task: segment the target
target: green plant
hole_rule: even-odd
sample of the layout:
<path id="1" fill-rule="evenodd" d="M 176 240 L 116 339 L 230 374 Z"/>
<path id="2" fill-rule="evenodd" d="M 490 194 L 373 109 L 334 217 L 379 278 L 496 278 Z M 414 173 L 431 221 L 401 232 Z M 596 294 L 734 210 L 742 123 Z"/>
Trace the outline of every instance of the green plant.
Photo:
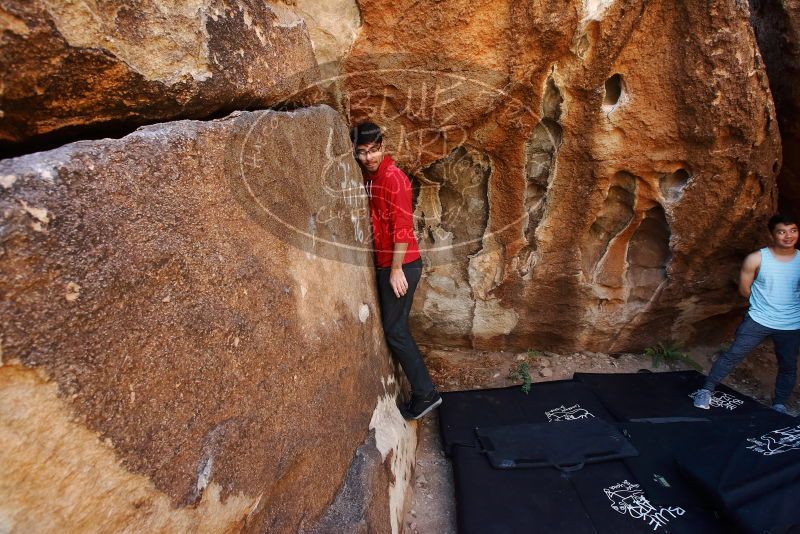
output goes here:
<path id="1" fill-rule="evenodd" d="M 702 367 L 685 352 L 680 345 L 671 341 L 657 343 L 654 347 L 649 347 L 644 350 L 644 356 L 650 358 L 654 367 L 659 367 L 663 364 L 669 364 L 681 362 L 696 370 L 702 370 Z"/>
<path id="2" fill-rule="evenodd" d="M 514 380 L 522 380 L 521 390 L 527 395 L 530 391 L 532 382 L 530 372 L 530 367 L 528 361 L 520 361 L 509 372 L 508 378 Z"/>
<path id="3" fill-rule="evenodd" d="M 540 357 L 544 356 L 544 352 L 537 350 L 532 349 L 528 349 L 527 354 L 528 358 L 531 358 Z"/>

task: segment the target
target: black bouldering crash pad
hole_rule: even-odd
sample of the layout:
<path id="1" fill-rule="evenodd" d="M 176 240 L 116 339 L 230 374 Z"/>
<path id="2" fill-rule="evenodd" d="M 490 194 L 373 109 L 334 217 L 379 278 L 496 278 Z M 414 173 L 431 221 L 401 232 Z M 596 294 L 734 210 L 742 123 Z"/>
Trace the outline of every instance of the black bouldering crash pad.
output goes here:
<path id="1" fill-rule="evenodd" d="M 728 513 L 756 498 L 776 491 L 800 479 L 800 423 L 790 417 L 777 414 L 761 419 L 731 420 L 715 423 L 709 431 L 698 437 L 692 448 L 686 448 L 676 455 L 676 459 L 684 475 L 706 493 L 724 513 Z M 800 508 L 800 494 L 795 497 Z"/>
<path id="2" fill-rule="evenodd" d="M 534 384 L 528 396 L 519 387 L 446 393 L 439 414 L 443 443 L 453 462 L 459 533 L 569 532 L 574 533 L 678 532 L 697 533 L 732 532 L 796 534 L 800 520 L 800 421 L 777 413 L 742 394 L 722 386 L 711 410 L 693 408 L 691 394 L 703 384 L 703 376 L 695 372 L 604 375 L 579 373 L 571 380 Z M 593 429 L 611 424 L 640 455 L 615 458 L 614 447 L 593 436 Z M 558 436 L 562 428 L 579 434 Z"/>
<path id="3" fill-rule="evenodd" d="M 528 534 L 536 532 L 581 534 L 660 533 L 711 534 L 730 532 L 730 528 L 711 513 L 687 511 L 670 503 L 653 501 L 645 494 L 623 462 L 618 460 L 588 465 L 578 471 L 566 473 L 550 468 L 499 470 L 492 467 L 485 456 L 477 448 L 454 446 L 452 454 L 454 473 L 458 533 L 463 534 Z"/>

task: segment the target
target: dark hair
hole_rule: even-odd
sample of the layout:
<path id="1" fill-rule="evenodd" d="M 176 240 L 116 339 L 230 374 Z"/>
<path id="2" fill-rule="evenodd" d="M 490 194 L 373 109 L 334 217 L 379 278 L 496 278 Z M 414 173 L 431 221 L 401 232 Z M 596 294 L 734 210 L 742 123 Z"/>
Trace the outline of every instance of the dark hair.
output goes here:
<path id="1" fill-rule="evenodd" d="M 382 133 L 379 126 L 371 122 L 365 122 L 351 129 L 351 138 L 354 148 L 360 145 L 364 145 L 372 143 L 382 143 Z"/>
<path id="2" fill-rule="evenodd" d="M 786 214 L 776 214 L 770 218 L 768 222 L 768 227 L 770 232 L 773 232 L 775 228 L 778 224 L 791 225 L 797 225 L 797 220 L 793 216 Z"/>

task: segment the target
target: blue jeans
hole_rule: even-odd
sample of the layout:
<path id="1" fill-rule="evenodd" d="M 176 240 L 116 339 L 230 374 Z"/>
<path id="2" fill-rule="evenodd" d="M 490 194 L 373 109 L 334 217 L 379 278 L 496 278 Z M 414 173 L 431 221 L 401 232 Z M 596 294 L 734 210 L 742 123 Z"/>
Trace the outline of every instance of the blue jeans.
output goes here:
<path id="1" fill-rule="evenodd" d="M 721 355 L 712 367 L 705 383 L 704 388 L 712 391 L 733 369 L 740 362 L 767 337 L 771 337 L 773 342 L 778 365 L 778 371 L 775 385 L 774 404 L 785 404 L 796 385 L 797 377 L 797 358 L 800 347 L 800 330 L 778 330 L 761 325 L 747 315 L 736 331 L 735 340 L 728 350 Z"/>

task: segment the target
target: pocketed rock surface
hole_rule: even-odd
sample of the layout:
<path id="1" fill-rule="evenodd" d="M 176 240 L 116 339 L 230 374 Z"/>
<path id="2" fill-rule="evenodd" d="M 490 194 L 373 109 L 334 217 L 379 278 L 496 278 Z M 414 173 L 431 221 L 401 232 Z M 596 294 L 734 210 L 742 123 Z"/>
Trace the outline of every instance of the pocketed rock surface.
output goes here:
<path id="1" fill-rule="evenodd" d="M 800 2 L 793 0 L 770 1 L 764 0 L 749 0 L 750 18 L 767 71 L 772 95 L 774 99 L 783 147 L 783 156 L 777 181 L 779 189 L 779 208 L 782 213 L 789 213 L 800 218 L 800 144 L 800 128 L 798 124 L 800 117 L 800 88 L 798 82 L 800 78 Z"/>
<path id="2" fill-rule="evenodd" d="M 421 342 L 433 345 L 488 350 L 524 350 L 531 346 L 559 352 L 580 351 L 616 352 L 641 349 L 668 338 L 688 344 L 717 342 L 740 315 L 744 304 L 736 298 L 735 283 L 743 255 L 766 243 L 765 223 L 776 207 L 776 176 L 780 167 L 780 138 L 765 68 L 750 25 L 747 4 L 731 0 L 702 3 L 672 0 L 583 2 L 575 0 L 477 2 L 465 0 L 430 4 L 381 0 L 360 3 L 363 27 L 344 63 L 351 116 L 357 121 L 369 118 L 387 127 L 387 142 L 401 166 L 419 182 L 414 213 L 427 267 L 415 301 L 413 324 Z"/>
<path id="3" fill-rule="evenodd" d="M 352 157 L 345 124 L 335 111 L 324 106 L 290 113 L 244 112 L 211 122 L 182 121 L 143 128 L 119 140 L 79 142 L 51 151 L 0 161 L 0 206 L 2 351 L 0 370 L 0 472 L 0 525 L 19 532 L 72 532 L 100 526 L 109 531 L 294 532 L 313 527 L 336 497 L 359 451 L 380 469 L 357 479 L 364 481 L 363 519 L 370 532 L 391 532 L 391 517 L 400 515 L 414 446 L 413 427 L 403 422 L 395 406 L 396 385 L 380 327 L 372 262 L 354 218 L 333 218 L 299 235 L 317 245 L 304 248 L 271 224 L 267 209 L 279 201 L 293 208 L 283 221 L 307 224 L 318 204 L 348 210 L 364 209 L 366 198 L 347 194 L 349 183 L 360 184 L 361 176 Z"/>

